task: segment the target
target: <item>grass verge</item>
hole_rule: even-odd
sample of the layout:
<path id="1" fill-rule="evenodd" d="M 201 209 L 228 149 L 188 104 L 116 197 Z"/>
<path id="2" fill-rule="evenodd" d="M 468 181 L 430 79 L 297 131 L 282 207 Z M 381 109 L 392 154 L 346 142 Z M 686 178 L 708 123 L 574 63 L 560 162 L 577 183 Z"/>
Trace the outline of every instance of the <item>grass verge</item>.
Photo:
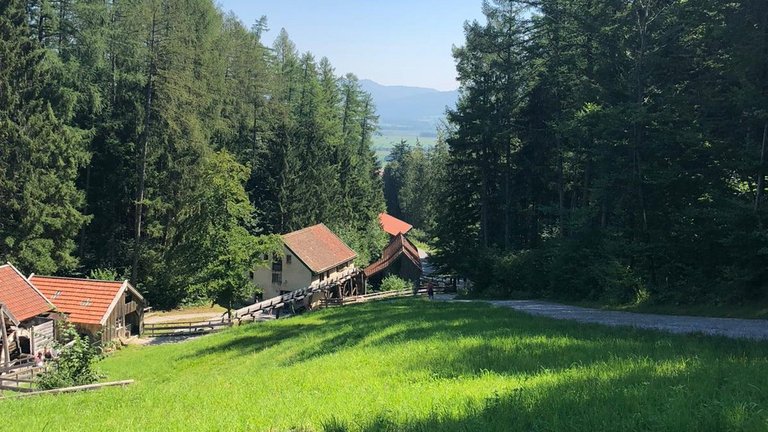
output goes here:
<path id="1" fill-rule="evenodd" d="M 90 393 L 1 401 L 0 410 L 13 413 L 14 422 L 25 430 L 70 430 L 203 431 L 226 430 L 283 431 L 368 431 L 657 430 L 768 430 L 768 344 L 700 336 L 675 336 L 649 331 L 609 328 L 533 317 L 479 303 L 446 303 L 406 299 L 322 311 L 285 320 L 240 327 L 179 344 L 148 347 L 128 347 L 98 365 L 108 380 L 136 379 L 134 386 Z"/>

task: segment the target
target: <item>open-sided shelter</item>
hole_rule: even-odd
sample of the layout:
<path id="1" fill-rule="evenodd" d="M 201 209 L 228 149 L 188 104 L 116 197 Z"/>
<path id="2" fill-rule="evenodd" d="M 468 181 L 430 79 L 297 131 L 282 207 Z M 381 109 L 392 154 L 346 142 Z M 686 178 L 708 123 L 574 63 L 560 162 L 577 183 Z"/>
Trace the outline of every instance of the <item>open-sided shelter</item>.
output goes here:
<path id="1" fill-rule="evenodd" d="M 396 275 L 415 284 L 417 284 L 422 274 L 422 268 L 418 250 L 401 232 L 393 237 L 388 245 L 383 252 L 381 258 L 364 269 L 365 275 L 371 285 L 379 285 L 385 276 L 392 275 Z"/>
<path id="2" fill-rule="evenodd" d="M 15 267 L 9 263 L 0 267 L 0 304 L 2 304 L 6 319 L 6 338 L 9 346 L 3 346 L 10 358 L 25 354 L 34 354 L 41 351 L 52 344 L 56 339 L 54 320 L 56 307 Z M 9 320 L 13 325 L 8 325 Z"/>

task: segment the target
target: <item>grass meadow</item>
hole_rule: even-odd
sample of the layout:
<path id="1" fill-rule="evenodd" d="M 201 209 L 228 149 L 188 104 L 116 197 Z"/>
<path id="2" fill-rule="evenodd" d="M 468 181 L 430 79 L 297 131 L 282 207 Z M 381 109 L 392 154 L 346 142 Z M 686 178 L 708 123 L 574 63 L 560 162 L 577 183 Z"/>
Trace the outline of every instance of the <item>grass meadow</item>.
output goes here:
<path id="1" fill-rule="evenodd" d="M 293 318 L 240 327 L 178 344 L 126 348 L 98 364 L 106 380 L 135 379 L 135 385 L 89 393 L 0 401 L 0 411 L 11 414 L 18 430 L 125 431 L 662 431 L 768 431 L 768 344 L 701 336 L 676 336 L 650 331 L 609 328 L 533 317 L 481 303 L 441 303 L 412 298 L 325 310 Z"/>
<path id="2" fill-rule="evenodd" d="M 382 135 L 374 135 L 373 140 L 373 147 L 379 161 L 384 165 L 393 147 L 402 140 L 406 140 L 410 145 L 415 145 L 418 140 L 425 148 L 433 147 L 437 139 L 434 137 L 422 137 L 416 132 L 412 131 L 408 131 L 401 133 L 394 131 L 383 131 Z"/>

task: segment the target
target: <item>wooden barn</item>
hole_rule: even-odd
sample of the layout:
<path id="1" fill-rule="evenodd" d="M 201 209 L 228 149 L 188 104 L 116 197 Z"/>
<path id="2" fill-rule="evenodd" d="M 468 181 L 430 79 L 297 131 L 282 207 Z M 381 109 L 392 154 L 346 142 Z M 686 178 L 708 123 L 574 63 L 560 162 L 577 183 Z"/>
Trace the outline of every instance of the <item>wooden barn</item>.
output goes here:
<path id="1" fill-rule="evenodd" d="M 417 247 L 411 243 L 401 232 L 393 237 L 388 245 L 383 252 L 381 258 L 364 269 L 365 275 L 371 285 L 378 286 L 384 278 L 389 275 L 395 275 L 410 281 L 415 285 L 418 283 L 422 275 L 421 261 Z"/>
<path id="2" fill-rule="evenodd" d="M 56 307 L 59 312 L 67 315 L 67 321 L 75 325 L 80 332 L 94 336 L 100 335 L 102 343 L 142 333 L 144 309 L 147 303 L 138 291 L 127 281 L 108 281 L 85 279 L 54 277 L 48 277 L 33 275 L 30 280 Z"/>
<path id="3" fill-rule="evenodd" d="M 54 320 L 57 316 L 54 305 L 17 269 L 11 263 L 0 266 L 0 301 L 3 311 L 2 315 L 5 319 L 5 331 L 2 355 L 10 359 L 16 358 L 24 355 L 33 355 L 52 345 L 56 338 Z"/>

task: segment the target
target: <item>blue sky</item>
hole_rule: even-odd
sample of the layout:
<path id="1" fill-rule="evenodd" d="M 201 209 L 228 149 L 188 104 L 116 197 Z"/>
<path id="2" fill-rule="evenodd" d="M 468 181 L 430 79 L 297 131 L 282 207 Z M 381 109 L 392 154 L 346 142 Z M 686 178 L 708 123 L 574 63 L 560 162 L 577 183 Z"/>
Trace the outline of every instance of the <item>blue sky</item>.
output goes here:
<path id="1" fill-rule="evenodd" d="M 339 74 L 351 72 L 362 78 L 370 79 L 385 85 L 404 85 L 436 88 L 442 90 L 451 90 L 457 87 L 455 69 L 451 51 L 452 45 L 463 45 L 463 21 L 482 18 L 480 0 L 217 0 L 223 11 L 233 11 L 249 28 L 262 14 L 268 17 L 270 30 L 263 39 L 270 44 L 281 28 L 285 28 L 300 51 L 311 51 L 318 59 L 324 56 L 329 58 Z"/>

